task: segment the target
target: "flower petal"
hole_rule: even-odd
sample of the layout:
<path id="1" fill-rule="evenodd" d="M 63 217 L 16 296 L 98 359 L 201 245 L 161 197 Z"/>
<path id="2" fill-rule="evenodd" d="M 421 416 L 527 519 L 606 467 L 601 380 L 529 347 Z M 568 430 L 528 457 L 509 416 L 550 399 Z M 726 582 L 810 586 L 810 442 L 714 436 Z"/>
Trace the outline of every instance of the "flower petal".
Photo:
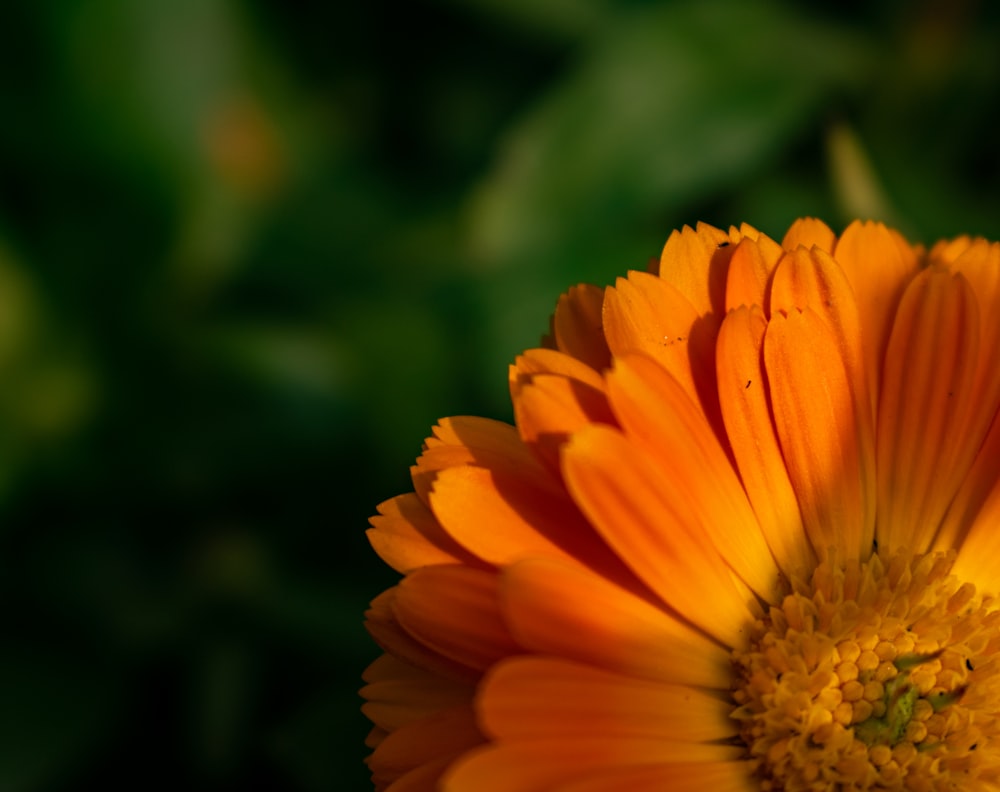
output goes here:
<path id="1" fill-rule="evenodd" d="M 743 749 L 734 746 L 653 740 L 592 738 L 503 743 L 473 751 L 454 765 L 443 777 L 442 792 L 511 792 L 546 792 L 559 785 L 588 777 L 598 770 L 634 765 L 670 762 L 703 762 L 710 763 L 735 760 Z"/>
<path id="2" fill-rule="evenodd" d="M 906 285 L 919 269 L 916 252 L 899 233 L 879 223 L 854 221 L 844 232 L 836 243 L 834 255 L 851 285 L 856 296 L 866 359 L 865 369 L 870 379 L 870 394 L 874 406 L 878 404 L 881 368 L 896 307 Z"/>
<path id="3" fill-rule="evenodd" d="M 973 461 L 982 437 L 969 437 L 967 430 L 978 358 L 979 322 L 975 298 L 965 278 L 937 265 L 920 273 L 902 296 L 887 350 L 879 410 L 878 458 L 879 480 L 879 542 L 891 552 L 903 548 L 915 552 L 925 552 L 930 546 L 938 526 Z"/>
<path id="4" fill-rule="evenodd" d="M 876 507 L 875 498 L 876 493 L 874 403 L 868 384 L 875 377 L 867 372 L 856 300 L 846 276 L 836 261 L 828 254 L 819 249 L 809 250 L 799 249 L 785 254 L 775 270 L 770 293 L 770 309 L 772 313 L 790 314 L 794 310 L 811 309 L 826 322 L 836 343 L 838 356 L 846 369 L 847 383 L 854 404 L 864 511 L 861 544 L 869 547 L 874 536 Z"/>
<path id="5" fill-rule="evenodd" d="M 460 546 L 443 530 L 431 511 L 416 494 L 410 493 L 387 500 L 378 506 L 379 514 L 371 518 L 371 527 L 367 532 L 370 543 L 378 555 L 395 570 L 404 574 L 422 566 L 451 563 L 462 563 L 475 564 L 477 560 Z"/>
<path id="6" fill-rule="evenodd" d="M 802 247 L 808 250 L 816 247 L 829 253 L 833 252 L 836 241 L 836 235 L 822 220 L 807 217 L 795 220 L 786 233 L 780 245 L 786 250 L 792 251 Z"/>
<path id="7" fill-rule="evenodd" d="M 717 347 L 718 380 L 724 421 L 743 484 L 764 536 L 778 564 L 788 577 L 795 573 L 805 574 L 815 566 L 816 558 L 804 534 L 800 510 L 779 444 L 772 418 L 762 352 L 767 321 L 760 307 L 748 308 L 744 306 L 730 313 L 721 327 Z"/>
<path id="8" fill-rule="evenodd" d="M 600 534 L 633 572 L 674 609 L 729 646 L 739 643 L 750 614 L 747 601 L 735 585 L 710 538 L 690 525 L 688 513 L 662 495 L 670 486 L 647 452 L 612 428 L 597 425 L 584 428 L 566 446 L 563 457 L 563 473 L 572 495 Z"/>
<path id="9" fill-rule="evenodd" d="M 456 756 L 446 756 L 419 766 L 399 777 L 388 786 L 373 777 L 376 792 L 438 792 L 440 779 L 447 767 L 455 760 Z"/>
<path id="10" fill-rule="evenodd" d="M 552 333 L 556 346 L 559 350 L 580 360 L 599 372 L 610 365 L 611 357 L 602 327 L 602 311 L 604 296 L 604 289 L 588 284 L 582 284 L 572 288 L 559 298 L 552 322 Z"/>
<path id="11" fill-rule="evenodd" d="M 590 423 L 616 424 L 615 418 L 609 407 L 603 381 L 596 387 L 580 380 L 557 375 L 540 374 L 532 376 L 528 382 L 520 387 L 514 398 L 515 419 L 524 441 L 556 476 L 561 477 L 559 458 L 562 446 L 572 432 Z"/>
<path id="12" fill-rule="evenodd" d="M 766 236 L 761 235 L 759 240 L 745 238 L 735 247 L 729 264 L 726 288 L 726 312 L 742 306 L 758 305 L 766 307 L 766 302 L 769 280 L 782 252 L 780 247 Z"/>
<path id="13" fill-rule="evenodd" d="M 384 592 L 373 600 L 369 609 L 365 614 L 365 627 L 377 644 L 386 652 L 417 668 L 424 669 L 435 675 L 448 678 L 461 683 L 475 681 L 480 675 L 479 671 L 445 656 L 418 640 L 401 626 L 395 612 L 395 605 L 398 595 L 398 587 L 393 587 Z"/>
<path id="14" fill-rule="evenodd" d="M 760 789 L 759 780 L 755 779 L 746 761 L 723 761 L 717 762 L 658 764 L 620 767 L 588 774 L 586 778 L 556 787 L 552 792 L 638 792 L 708 792 L 754 792 Z"/>
<path id="15" fill-rule="evenodd" d="M 724 309 L 725 288 L 729 258 L 732 252 L 731 244 L 739 241 L 739 235 L 733 235 L 705 223 L 698 223 L 695 230 L 685 225 L 681 231 L 674 231 L 666 242 L 660 257 L 659 277 L 668 281 L 689 301 L 699 315 L 714 313 L 721 315 Z"/>
<path id="16" fill-rule="evenodd" d="M 476 705 L 481 727 L 491 739 L 503 741 L 554 738 L 629 737 L 698 742 L 730 739 L 736 737 L 737 727 L 729 716 L 734 707 L 731 702 L 691 686 L 665 684 L 638 679 L 557 658 L 539 657 L 520 657 L 505 661 L 491 670 L 480 687 Z"/>
<path id="17" fill-rule="evenodd" d="M 359 693 L 365 701 L 361 709 L 372 723 L 388 732 L 394 731 L 407 723 L 462 704 L 471 706 L 474 689 L 471 684 L 463 684 L 408 664 L 390 655 L 383 655 L 367 668 L 363 676 L 367 683 Z"/>
<path id="18" fill-rule="evenodd" d="M 681 383 L 695 401 L 700 404 L 713 426 L 722 428 L 715 383 L 714 348 L 717 324 L 715 319 L 702 316 L 680 291 L 667 281 L 645 273 L 631 272 L 628 279 L 618 279 L 616 286 L 608 291 L 605 301 L 605 327 L 610 347 L 616 359 L 638 351 L 655 360 Z"/>
<path id="19" fill-rule="evenodd" d="M 394 780 L 419 767 L 437 760 L 453 757 L 470 750 L 483 743 L 484 739 L 477 727 L 474 713 L 471 706 L 465 705 L 451 708 L 411 722 L 388 735 L 366 760 L 374 778 L 383 783 Z"/>
<path id="20" fill-rule="evenodd" d="M 979 592 L 995 596 L 1000 592 L 1000 583 L 997 572 L 997 560 L 1000 556 L 1000 482 L 996 482 L 979 511 L 971 522 L 968 531 L 961 544 L 952 571 L 960 580 L 973 583 Z"/>
<path id="21" fill-rule="evenodd" d="M 619 673 L 650 679 L 727 690 L 731 682 L 731 667 L 728 652 L 689 626 L 642 597 L 580 568 L 549 560 L 526 560 L 506 569 L 501 574 L 501 603 L 509 628 L 519 644 L 534 652 L 560 656 Z"/>
<path id="22" fill-rule="evenodd" d="M 564 492 L 553 487 L 547 475 L 539 477 L 529 469 L 515 474 L 478 467 L 467 466 L 448 469 L 439 474 L 430 497 L 431 507 L 446 532 L 470 552 L 492 565 L 500 566 L 530 557 L 549 557 L 585 564 L 611 575 L 619 574 L 621 565 Z"/>
<path id="23" fill-rule="evenodd" d="M 777 595 L 778 570 L 739 480 L 716 436 L 699 408 L 672 377 L 654 361 L 643 356 L 632 355 L 617 360 L 614 370 L 608 375 L 608 390 L 612 406 L 626 434 L 634 444 L 644 447 L 657 462 L 663 481 L 659 494 L 671 513 L 683 518 L 687 529 L 692 533 L 709 537 L 718 553 L 745 583 L 767 601 Z"/>
<path id="24" fill-rule="evenodd" d="M 509 633 L 500 615 L 497 573 L 455 565 L 423 568 L 410 574 L 400 582 L 392 609 L 400 626 L 423 645 L 456 662 L 473 669 L 484 670 L 502 658 L 522 651 Z"/>
<path id="25" fill-rule="evenodd" d="M 803 312 L 793 311 L 787 316 L 773 314 L 764 339 L 764 359 L 770 385 L 775 424 L 790 478 L 795 489 L 807 534 L 818 556 L 823 557 L 833 547 L 845 558 L 863 558 L 871 552 L 871 537 L 867 535 L 859 431 L 854 401 L 839 348 L 827 323 L 810 308 Z"/>
<path id="26" fill-rule="evenodd" d="M 512 397 L 516 398 L 521 386 L 531 381 L 534 375 L 543 374 L 559 375 L 579 381 L 592 387 L 599 388 L 603 386 L 603 378 L 600 373 L 583 362 L 562 352 L 550 349 L 537 348 L 528 350 L 518 356 L 509 373 Z"/>

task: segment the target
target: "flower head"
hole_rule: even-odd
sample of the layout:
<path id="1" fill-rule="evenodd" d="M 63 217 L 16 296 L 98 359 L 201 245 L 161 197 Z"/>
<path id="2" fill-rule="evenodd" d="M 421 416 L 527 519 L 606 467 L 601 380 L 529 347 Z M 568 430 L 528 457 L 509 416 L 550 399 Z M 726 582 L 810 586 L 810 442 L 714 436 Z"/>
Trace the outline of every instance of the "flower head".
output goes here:
<path id="1" fill-rule="evenodd" d="M 975 790 L 1000 786 L 1000 436 L 1000 245 L 964 237 L 923 250 L 882 225 L 853 223 L 839 238 L 819 220 L 797 220 L 779 244 L 747 225 L 724 231 L 705 225 L 673 233 L 651 272 L 631 272 L 607 290 L 578 285 L 559 300 L 544 348 L 526 351 L 510 369 L 515 426 L 470 416 L 441 421 L 412 471 L 415 492 L 383 502 L 368 534 L 377 553 L 405 577 L 371 604 L 368 629 L 386 653 L 366 671 L 365 711 L 374 723 L 369 764 L 378 790 L 610 792 L 614 790 Z"/>

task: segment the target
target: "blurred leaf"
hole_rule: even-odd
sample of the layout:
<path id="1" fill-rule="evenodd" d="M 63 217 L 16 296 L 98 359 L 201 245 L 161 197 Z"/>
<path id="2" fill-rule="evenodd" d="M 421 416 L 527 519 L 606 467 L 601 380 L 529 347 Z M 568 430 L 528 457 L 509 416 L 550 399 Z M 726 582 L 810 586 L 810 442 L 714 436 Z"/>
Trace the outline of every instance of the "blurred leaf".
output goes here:
<path id="1" fill-rule="evenodd" d="M 485 266 L 528 265 L 544 251 L 580 235 L 591 237 L 619 232 L 624 218 L 638 218 L 705 197 L 723 186 L 738 182 L 776 153 L 828 97 L 830 90 L 857 78 L 868 54 L 856 36 L 794 17 L 786 8 L 768 3 L 718 0 L 706 3 L 653 6 L 637 10 L 612 26 L 568 79 L 554 90 L 508 137 L 496 167 L 482 187 L 471 220 L 471 254 Z"/>
<path id="2" fill-rule="evenodd" d="M 710 2 L 641 6 L 612 20 L 574 70 L 510 131 L 494 168 L 477 192 L 469 220 L 469 256 L 482 273 L 494 273 L 483 286 L 490 324 L 515 331 L 494 330 L 495 347 L 486 362 L 495 370 L 522 345 L 534 343 L 545 327 L 545 318 L 560 291 L 581 280 L 605 283 L 628 268 L 642 268 L 650 255 L 656 255 L 671 228 L 651 229 L 654 220 L 742 182 L 772 162 L 832 95 L 857 80 L 870 60 L 865 41 L 857 34 L 795 16 L 788 7 L 765 2 L 714 0 Z M 526 312 L 499 282 L 519 280 L 520 293 L 543 297 L 548 310 Z"/>
<path id="3" fill-rule="evenodd" d="M 29 792 L 50 783 L 62 781 L 64 776 L 83 763 L 88 753 L 107 736 L 110 717 L 116 708 L 116 703 L 108 686 L 81 665 L 80 659 L 70 655 L 56 657 L 33 651 L 20 651 L 7 642 L 0 660 L 0 732 L 0 788 L 7 792 Z"/>
<path id="4" fill-rule="evenodd" d="M 576 37 L 595 30 L 612 15 L 612 4 L 606 0 L 552 0 L 540 3 L 534 0 L 449 0 L 454 4 L 487 15 L 493 20 L 516 28 L 521 31 L 529 31 L 551 35 Z"/>

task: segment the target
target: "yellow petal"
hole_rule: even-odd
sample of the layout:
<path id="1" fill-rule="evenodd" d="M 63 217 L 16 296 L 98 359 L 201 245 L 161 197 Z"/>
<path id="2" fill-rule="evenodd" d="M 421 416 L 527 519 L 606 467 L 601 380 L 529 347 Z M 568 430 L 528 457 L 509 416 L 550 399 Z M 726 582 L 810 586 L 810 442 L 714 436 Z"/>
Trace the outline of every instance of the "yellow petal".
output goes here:
<path id="1" fill-rule="evenodd" d="M 971 465 L 982 438 L 971 438 L 963 430 L 967 427 L 978 358 L 979 319 L 975 299 L 965 278 L 939 266 L 924 271 L 911 283 L 900 303 L 887 350 L 879 412 L 878 456 L 879 476 L 878 543 L 891 551 L 904 548 L 918 553 L 928 550 L 940 522 Z"/>
<path id="2" fill-rule="evenodd" d="M 716 435 L 699 408 L 672 377 L 655 362 L 645 356 L 633 355 L 619 359 L 608 377 L 608 390 L 613 409 L 631 442 L 646 449 L 657 462 L 663 483 L 658 494 L 671 514 L 682 516 L 687 530 L 710 539 L 718 553 L 743 581 L 765 600 L 771 601 L 778 591 L 778 569 L 737 476 Z"/>
<path id="3" fill-rule="evenodd" d="M 804 312 L 794 311 L 787 316 L 774 313 L 767 329 L 764 345 L 764 359 L 770 385 L 775 424 L 791 482 L 795 489 L 807 534 L 818 556 L 824 557 L 830 548 L 836 548 L 844 558 L 864 558 L 871 552 L 871 538 L 866 533 L 866 508 L 862 475 L 861 447 L 853 397 L 839 348 L 827 323 L 810 309 Z"/>
<path id="4" fill-rule="evenodd" d="M 763 364 L 762 350 L 767 322 L 759 306 L 751 308 L 742 307 L 730 313 L 721 327 L 717 348 L 718 379 L 721 405 L 726 428 L 743 484 L 762 531 L 778 564 L 788 577 L 795 573 L 804 574 L 815 566 L 816 558 L 805 536 L 798 502 L 791 483 L 772 420 L 768 386 Z"/>
<path id="5" fill-rule="evenodd" d="M 659 467 L 642 447 L 630 442 L 619 432 L 609 427 L 592 425 L 577 433 L 566 447 L 563 456 L 564 477 L 574 498 L 599 533 L 632 571 L 676 611 L 731 647 L 740 643 L 750 614 L 747 603 L 729 576 L 726 565 L 705 533 L 692 527 L 687 509 L 665 498 L 663 494 L 669 485 Z"/>
<path id="6" fill-rule="evenodd" d="M 501 602 L 508 625 L 519 644 L 534 652 L 561 656 L 611 671 L 647 679 L 727 690 L 731 683 L 731 669 L 728 652 L 638 593 L 629 591 L 583 569 L 548 560 L 527 560 L 506 569 L 501 573 Z"/>
<path id="7" fill-rule="evenodd" d="M 735 738 L 737 729 L 730 715 L 734 705 L 694 687 L 659 683 L 634 678 L 557 658 L 533 657 L 512 658 L 498 665 L 485 677 L 478 693 L 476 707 L 483 730 L 492 739 L 501 741 L 555 738 L 620 737 L 650 737 L 662 740 L 700 742 Z"/>

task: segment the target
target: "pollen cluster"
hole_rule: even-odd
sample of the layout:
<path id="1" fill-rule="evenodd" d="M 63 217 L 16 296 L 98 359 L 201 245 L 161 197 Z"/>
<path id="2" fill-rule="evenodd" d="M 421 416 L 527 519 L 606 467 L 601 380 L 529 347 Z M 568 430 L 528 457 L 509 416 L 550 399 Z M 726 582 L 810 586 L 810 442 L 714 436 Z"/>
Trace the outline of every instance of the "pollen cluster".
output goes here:
<path id="1" fill-rule="evenodd" d="M 886 560 L 875 554 L 866 562 L 839 563 L 832 559 L 819 564 L 809 579 L 793 581 L 784 600 L 754 624 L 748 647 L 734 652 L 736 718 L 762 790 L 825 792 L 874 789 L 941 790 L 984 789 L 1000 782 L 1000 602 L 951 576 L 951 557 L 938 553 L 912 557 L 898 555 Z"/>

